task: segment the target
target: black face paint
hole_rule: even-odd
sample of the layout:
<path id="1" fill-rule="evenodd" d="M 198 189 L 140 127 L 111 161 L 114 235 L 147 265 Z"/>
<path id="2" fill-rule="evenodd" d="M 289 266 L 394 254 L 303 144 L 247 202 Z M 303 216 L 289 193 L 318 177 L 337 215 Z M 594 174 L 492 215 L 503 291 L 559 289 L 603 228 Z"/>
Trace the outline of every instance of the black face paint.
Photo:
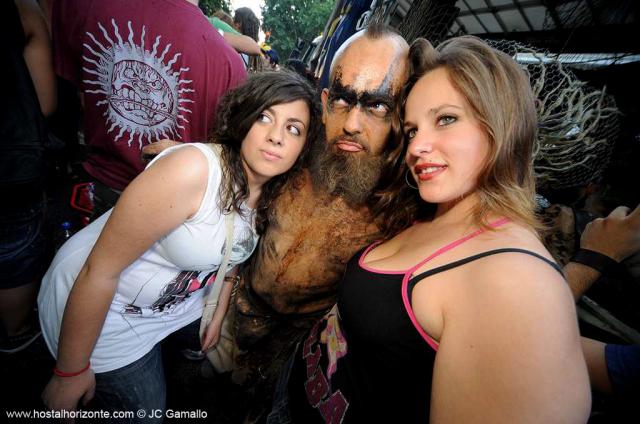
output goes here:
<path id="1" fill-rule="evenodd" d="M 371 116 L 389 121 L 393 110 L 397 101 L 397 95 L 392 95 L 392 78 L 393 70 L 387 73 L 384 79 L 379 86 L 373 90 L 359 92 L 355 90 L 350 86 L 342 84 L 342 73 L 340 68 L 335 71 L 335 76 L 329 89 L 328 107 L 331 112 L 348 112 L 353 108 L 359 106 L 366 113 Z"/>

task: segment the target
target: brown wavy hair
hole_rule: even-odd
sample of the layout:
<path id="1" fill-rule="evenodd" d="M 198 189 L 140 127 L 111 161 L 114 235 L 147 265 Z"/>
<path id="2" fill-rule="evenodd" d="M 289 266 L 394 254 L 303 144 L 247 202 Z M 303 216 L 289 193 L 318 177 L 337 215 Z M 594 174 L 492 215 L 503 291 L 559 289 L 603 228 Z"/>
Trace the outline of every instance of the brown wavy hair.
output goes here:
<path id="1" fill-rule="evenodd" d="M 409 47 L 410 77 L 404 88 L 398 112 L 402 121 L 407 97 L 418 80 L 430 71 L 440 68 L 445 68 L 452 85 L 463 95 L 488 138 L 490 147 L 488 157 L 479 176 L 477 190 L 479 201 L 472 213 L 477 225 L 489 229 L 486 219 L 489 213 L 496 213 L 538 230 L 543 228 L 535 216 L 535 183 L 532 164 L 532 156 L 537 130 L 537 121 L 534 97 L 526 71 L 510 57 L 472 36 L 463 36 L 447 40 L 434 49 L 426 39 L 418 39 Z M 376 212 L 383 217 L 385 235 L 391 236 L 418 219 L 424 218 L 435 211 L 435 207 L 421 200 L 417 191 L 408 187 L 405 180 L 407 169 L 403 154 L 400 162 L 395 164 L 394 173 L 389 179 L 388 186 L 378 195 L 387 201 L 381 203 Z M 401 131 L 395 136 L 404 137 Z"/>
<path id="2" fill-rule="evenodd" d="M 210 141 L 222 146 L 221 158 L 224 165 L 220 190 L 220 208 L 226 212 L 234 211 L 242 215 L 240 204 L 247 199 L 249 194 L 248 185 L 240 153 L 242 143 L 253 124 L 264 110 L 272 106 L 302 100 L 308 105 L 310 118 L 305 145 L 293 166 L 289 171 L 271 178 L 262 188 L 256 207 L 256 227 L 258 234 L 264 233 L 267 225 L 267 213 L 273 201 L 280 193 L 284 185 L 308 165 L 310 153 L 313 143 L 316 143 L 321 130 L 321 114 L 319 101 L 313 86 L 301 76 L 289 71 L 267 71 L 251 75 L 245 83 L 231 91 L 222 99 L 218 107 L 216 125 Z"/>

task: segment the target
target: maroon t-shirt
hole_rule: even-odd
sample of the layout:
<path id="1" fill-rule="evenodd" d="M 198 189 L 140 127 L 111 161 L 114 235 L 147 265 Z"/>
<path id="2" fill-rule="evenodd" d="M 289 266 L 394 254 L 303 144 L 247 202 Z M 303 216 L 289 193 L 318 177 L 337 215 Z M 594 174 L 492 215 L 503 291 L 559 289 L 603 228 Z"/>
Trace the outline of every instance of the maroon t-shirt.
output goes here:
<path id="1" fill-rule="evenodd" d="M 223 95 L 247 77 L 240 57 L 211 25 L 198 7 L 185 0 L 149 0 L 141 1 L 119 0 L 57 0 L 53 7 L 52 24 L 55 69 L 60 76 L 73 82 L 84 94 L 85 143 L 91 148 L 84 166 L 88 174 L 110 187 L 121 190 L 144 168 L 140 158 L 142 146 L 164 138 L 187 142 L 205 141 L 214 124 L 216 106 Z"/>

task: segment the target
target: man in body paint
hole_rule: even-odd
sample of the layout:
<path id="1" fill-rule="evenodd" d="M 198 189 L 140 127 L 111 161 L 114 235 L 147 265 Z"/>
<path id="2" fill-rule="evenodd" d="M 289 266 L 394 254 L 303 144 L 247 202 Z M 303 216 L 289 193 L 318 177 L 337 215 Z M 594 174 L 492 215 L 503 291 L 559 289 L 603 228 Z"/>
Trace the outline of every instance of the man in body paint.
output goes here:
<path id="1" fill-rule="evenodd" d="M 373 24 L 366 30 L 357 33 L 347 40 L 334 56 L 329 88 L 322 91 L 323 121 L 326 127 L 326 141 L 318 142 L 311 166 L 298 179 L 285 188 L 273 205 L 269 226 L 247 268 L 236 298 L 236 342 L 245 353 L 240 359 L 241 368 L 270 380 L 277 374 L 281 358 L 286 358 L 294 341 L 335 303 L 338 283 L 348 260 L 356 251 L 379 237 L 380 229 L 371 213 L 370 200 L 383 172 L 402 151 L 401 143 L 392 137 L 395 103 L 408 74 L 408 45 L 401 36 L 384 26 Z"/>

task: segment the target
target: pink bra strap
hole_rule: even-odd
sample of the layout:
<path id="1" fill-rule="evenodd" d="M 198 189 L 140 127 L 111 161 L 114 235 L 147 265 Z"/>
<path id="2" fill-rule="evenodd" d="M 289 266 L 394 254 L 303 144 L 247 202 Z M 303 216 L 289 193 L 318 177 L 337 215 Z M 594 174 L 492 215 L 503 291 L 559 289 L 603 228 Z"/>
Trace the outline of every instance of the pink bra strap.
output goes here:
<path id="1" fill-rule="evenodd" d="M 407 272 L 408 275 L 411 275 L 417 269 L 429 261 L 438 256 L 479 235 L 486 231 L 485 229 L 481 228 L 465 236 L 446 245 L 439 249 L 423 260 L 416 265 L 410 268 Z M 508 218 L 504 217 L 488 224 L 490 227 L 495 228 L 500 227 L 511 220 Z"/>
<path id="2" fill-rule="evenodd" d="M 407 271 L 402 281 L 401 293 L 404 306 L 411 321 L 415 328 L 424 340 L 437 352 L 439 345 L 420 325 L 413 311 L 408 295 L 408 283 L 414 271 L 430 260 L 447 251 L 450 250 L 476 236 L 484 232 L 485 230 L 481 228 L 439 249 L 428 257 Z M 489 227 L 496 228 L 510 221 L 508 218 L 501 218 L 489 224 Z"/>

